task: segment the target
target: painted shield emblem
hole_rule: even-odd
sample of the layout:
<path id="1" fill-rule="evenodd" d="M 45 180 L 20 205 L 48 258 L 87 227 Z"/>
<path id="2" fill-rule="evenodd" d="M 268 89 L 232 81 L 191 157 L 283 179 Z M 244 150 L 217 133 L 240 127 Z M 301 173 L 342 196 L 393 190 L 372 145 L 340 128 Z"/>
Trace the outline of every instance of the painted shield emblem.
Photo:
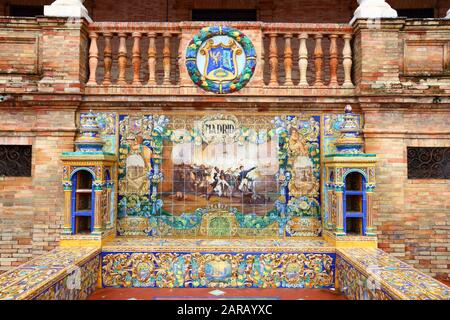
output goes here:
<path id="1" fill-rule="evenodd" d="M 242 54 L 242 51 L 234 40 L 230 39 L 228 44 L 226 45 L 221 42 L 215 46 L 213 39 L 209 39 L 205 47 L 201 49 L 200 54 L 207 56 L 205 64 L 204 62 L 204 75 L 207 79 L 215 81 L 221 81 L 232 80 L 236 78 L 238 70 L 238 67 L 236 57 Z"/>
<path id="2" fill-rule="evenodd" d="M 250 80 L 255 70 L 256 64 L 256 51 L 250 39 L 238 30 L 225 26 L 214 26 L 204 28 L 195 36 L 189 44 L 186 51 L 186 66 L 189 74 L 193 82 L 201 88 L 207 91 L 220 94 L 235 92 L 243 88 Z"/>

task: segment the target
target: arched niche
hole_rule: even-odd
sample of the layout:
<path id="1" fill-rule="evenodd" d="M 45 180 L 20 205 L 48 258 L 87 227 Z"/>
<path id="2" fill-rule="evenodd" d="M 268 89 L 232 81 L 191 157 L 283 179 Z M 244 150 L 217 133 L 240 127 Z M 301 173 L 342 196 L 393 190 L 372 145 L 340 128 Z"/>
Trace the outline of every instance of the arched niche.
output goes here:
<path id="1" fill-rule="evenodd" d="M 365 235 L 366 231 L 367 209 L 366 184 L 366 177 L 363 171 L 357 170 L 353 170 L 346 173 L 344 177 L 343 202 L 343 224 L 344 230 L 347 235 Z"/>
<path id="2" fill-rule="evenodd" d="M 95 177 L 92 171 L 86 168 L 80 168 L 73 172 L 71 177 L 72 185 L 71 209 L 72 223 L 72 234 L 90 234 L 93 230 L 94 227 L 95 195 L 93 184 Z"/>

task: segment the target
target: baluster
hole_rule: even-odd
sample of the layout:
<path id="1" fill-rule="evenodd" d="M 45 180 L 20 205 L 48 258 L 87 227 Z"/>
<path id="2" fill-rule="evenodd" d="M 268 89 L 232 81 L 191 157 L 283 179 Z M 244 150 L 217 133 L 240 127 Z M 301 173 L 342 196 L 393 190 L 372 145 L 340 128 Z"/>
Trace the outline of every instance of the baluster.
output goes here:
<path id="1" fill-rule="evenodd" d="M 323 36 L 321 34 L 317 34 L 316 36 L 315 34 L 315 49 L 314 53 L 315 63 L 315 74 L 316 72 L 315 86 L 323 86 L 322 77 L 323 56 L 322 44 L 322 40 Z"/>
<path id="2" fill-rule="evenodd" d="M 156 83 L 156 79 L 155 75 L 156 69 L 156 51 L 155 40 L 156 34 L 153 32 L 149 32 L 151 33 L 148 33 L 149 42 L 148 55 L 148 62 L 149 76 L 148 85 L 155 85 Z"/>
<path id="3" fill-rule="evenodd" d="M 135 32 L 132 34 L 133 40 L 134 38 L 133 45 L 132 54 L 133 76 L 133 80 L 132 84 L 135 85 L 139 85 L 141 84 L 140 79 L 140 73 L 141 57 L 140 44 L 141 36 L 142 36 L 140 32 Z"/>
<path id="4" fill-rule="evenodd" d="M 179 33 L 178 36 L 179 41 L 178 50 L 178 55 L 177 59 L 178 67 L 178 78 L 176 81 L 177 84 L 181 83 L 181 78 L 183 63 L 183 56 L 182 37 L 182 33 Z"/>
<path id="5" fill-rule="evenodd" d="M 291 42 L 292 34 L 289 33 L 284 35 L 285 41 L 284 59 L 285 75 L 285 85 L 291 86 L 293 85 L 292 76 L 292 53 Z"/>
<path id="6" fill-rule="evenodd" d="M 338 86 L 337 75 L 338 60 L 337 41 L 338 35 L 331 35 L 329 36 L 330 40 L 330 81 L 329 85 L 332 86 Z"/>
<path id="7" fill-rule="evenodd" d="M 353 84 L 351 79 L 352 59 L 352 51 L 350 42 L 353 35 L 349 34 L 345 34 L 343 37 L 344 41 L 343 56 L 344 78 L 344 81 L 343 86 L 346 87 L 353 87 Z"/>
<path id="8" fill-rule="evenodd" d="M 111 43 L 112 33 L 104 33 L 103 35 L 105 40 L 104 55 L 104 70 L 105 68 L 104 74 L 104 78 L 103 85 L 111 85 L 111 76 L 112 56 L 112 47 Z"/>
<path id="9" fill-rule="evenodd" d="M 264 86 L 264 82 L 265 64 L 265 52 L 264 37 L 264 33 L 262 38 L 261 45 L 261 70 L 263 80 L 263 84 Z"/>
<path id="10" fill-rule="evenodd" d="M 119 40 L 120 38 L 119 45 L 118 59 L 119 73 L 118 82 L 116 82 L 120 85 L 126 85 L 126 77 L 127 55 L 127 51 L 126 42 L 127 34 L 125 33 L 119 33 Z"/>
<path id="11" fill-rule="evenodd" d="M 98 63 L 98 47 L 97 43 L 98 35 L 96 32 L 91 32 L 89 35 L 91 42 L 89 52 L 89 79 L 87 83 L 89 85 L 95 85 L 97 84 L 96 79 L 96 74 Z"/>
<path id="12" fill-rule="evenodd" d="M 163 84 L 168 85 L 170 84 L 170 73 L 171 65 L 170 46 L 170 42 L 171 34 L 169 33 L 164 33 L 163 36 L 164 40 L 163 57 L 163 67 L 164 71 Z"/>
<path id="13" fill-rule="evenodd" d="M 308 52 L 307 45 L 306 43 L 308 38 L 308 34 L 307 33 L 303 33 L 299 35 L 300 44 L 299 49 L 299 62 L 300 80 L 299 85 L 302 86 L 308 86 L 307 78 L 308 58 Z"/>
<path id="14" fill-rule="evenodd" d="M 270 41 L 269 53 L 270 73 L 270 78 L 269 85 L 274 85 L 272 86 L 278 85 L 278 59 L 277 44 L 276 42 L 277 38 L 277 34 L 275 33 L 271 33 L 270 35 L 269 33 Z"/>

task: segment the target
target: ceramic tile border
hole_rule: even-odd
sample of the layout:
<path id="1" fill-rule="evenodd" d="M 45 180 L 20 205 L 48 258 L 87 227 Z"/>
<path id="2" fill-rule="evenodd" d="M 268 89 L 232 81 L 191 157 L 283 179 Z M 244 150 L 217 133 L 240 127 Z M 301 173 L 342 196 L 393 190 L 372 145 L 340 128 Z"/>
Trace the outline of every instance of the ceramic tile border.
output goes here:
<path id="1" fill-rule="evenodd" d="M 285 253 L 306 252 L 335 253 L 335 247 L 329 246 L 328 242 L 313 240 L 300 240 L 280 240 L 262 239 L 246 240 L 242 239 L 234 240 L 219 240 L 227 244 L 216 244 L 218 240 L 197 239 L 175 239 L 171 240 L 163 239 L 159 240 L 133 239 L 119 239 L 110 243 L 102 248 L 102 252 L 199 252 L 264 252 Z M 280 245 L 275 245 L 277 243 Z"/>

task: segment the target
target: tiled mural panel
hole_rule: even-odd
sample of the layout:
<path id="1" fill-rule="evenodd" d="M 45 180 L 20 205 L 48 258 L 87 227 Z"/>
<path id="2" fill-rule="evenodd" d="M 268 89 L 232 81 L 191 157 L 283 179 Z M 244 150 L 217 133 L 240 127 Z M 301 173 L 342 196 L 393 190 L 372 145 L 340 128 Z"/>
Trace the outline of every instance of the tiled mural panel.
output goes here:
<path id="1" fill-rule="evenodd" d="M 320 236 L 322 228 L 322 213 L 327 217 L 327 208 L 321 208 L 321 203 L 327 203 L 321 197 L 321 158 L 323 154 L 333 153 L 333 141 L 337 138 L 339 126 L 343 119 L 342 115 L 287 114 L 261 113 L 256 114 L 202 112 L 185 115 L 178 113 L 159 114 L 141 113 L 97 113 L 105 144 L 104 151 L 117 153 L 119 161 L 118 231 L 120 235 L 129 236 L 238 238 Z"/>

